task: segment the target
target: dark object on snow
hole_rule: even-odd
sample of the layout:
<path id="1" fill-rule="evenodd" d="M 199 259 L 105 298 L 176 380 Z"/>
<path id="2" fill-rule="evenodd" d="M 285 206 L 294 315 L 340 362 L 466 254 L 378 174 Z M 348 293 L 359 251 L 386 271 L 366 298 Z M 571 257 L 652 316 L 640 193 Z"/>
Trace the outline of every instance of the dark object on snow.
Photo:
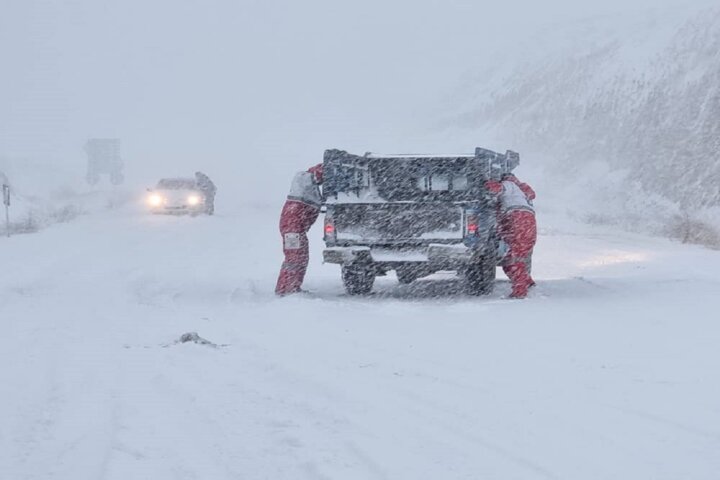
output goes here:
<path id="1" fill-rule="evenodd" d="M 201 345 L 205 345 L 210 346 L 214 348 L 218 348 L 218 345 L 203 338 L 199 336 L 197 332 L 189 332 L 180 336 L 180 338 L 175 342 L 176 344 L 183 343 L 187 343 L 192 342 Z"/>
<path id="2" fill-rule="evenodd" d="M 326 210 L 324 232 L 326 245 L 324 262 L 341 264 L 342 279 L 347 293 L 353 295 L 370 293 L 375 278 L 395 269 L 400 283 L 406 284 L 441 270 L 455 270 L 464 275 L 467 292 L 474 295 L 491 293 L 501 255 L 496 218 L 497 198 L 486 189 L 485 182 L 492 180 L 498 181 L 519 166 L 519 155 L 511 151 L 502 154 L 478 147 L 472 155 L 384 155 L 368 153 L 360 157 L 340 150 L 326 150 L 324 157 L 323 199 Z"/>

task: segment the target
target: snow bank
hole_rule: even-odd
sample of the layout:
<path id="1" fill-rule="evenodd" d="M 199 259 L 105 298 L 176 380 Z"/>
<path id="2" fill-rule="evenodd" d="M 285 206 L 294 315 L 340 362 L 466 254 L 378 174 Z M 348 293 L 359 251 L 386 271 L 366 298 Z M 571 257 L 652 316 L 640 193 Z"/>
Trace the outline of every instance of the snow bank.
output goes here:
<path id="1" fill-rule="evenodd" d="M 80 169 L 71 164 L 60 167 L 55 163 L 26 159 L 12 159 L 0 157 L 0 171 L 11 187 L 10 234 L 33 233 L 52 224 L 68 222 L 83 214 L 117 208 L 131 201 L 133 195 L 130 190 L 107 186 L 94 188 L 86 185 Z M 5 235 L 7 231 L 4 214 L 0 223 L 0 235 Z"/>

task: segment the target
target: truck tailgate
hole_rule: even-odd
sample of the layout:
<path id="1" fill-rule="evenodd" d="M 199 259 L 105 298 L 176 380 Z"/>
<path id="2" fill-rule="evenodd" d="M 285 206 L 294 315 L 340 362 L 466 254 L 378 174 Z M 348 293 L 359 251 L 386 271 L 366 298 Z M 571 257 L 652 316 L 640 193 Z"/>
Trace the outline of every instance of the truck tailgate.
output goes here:
<path id="1" fill-rule="evenodd" d="M 416 242 L 427 242 L 463 239 L 463 207 L 453 204 L 413 203 L 371 203 L 369 204 L 337 204 L 332 207 L 331 215 L 338 241 L 383 243 L 388 242 L 394 243 L 403 241 Z"/>

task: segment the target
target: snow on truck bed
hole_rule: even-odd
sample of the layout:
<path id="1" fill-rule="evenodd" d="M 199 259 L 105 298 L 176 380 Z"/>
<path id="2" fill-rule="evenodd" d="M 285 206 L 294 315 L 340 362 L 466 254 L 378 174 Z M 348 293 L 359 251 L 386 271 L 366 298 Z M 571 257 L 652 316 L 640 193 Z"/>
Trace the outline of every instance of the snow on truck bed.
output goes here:
<path id="1" fill-rule="evenodd" d="M 367 155 L 366 154 L 366 158 L 374 159 L 391 158 L 403 159 L 404 158 L 408 159 L 425 158 L 475 158 L 475 154 L 389 154 L 371 153 Z"/>
<path id="2" fill-rule="evenodd" d="M 219 212 L 217 217 L 158 217 L 131 210 L 83 217 L 36 234 L 0 239 L 0 313 L 4 341 L 0 354 L 0 478 L 15 479 L 321 479 L 668 479 L 716 479 L 720 468 L 720 352 L 718 252 L 643 237 L 565 227 L 541 235 L 533 265 L 538 285 L 526 301 L 505 301 L 509 287 L 503 279 L 489 298 L 466 297 L 456 277 L 441 276 L 400 287 L 392 276 L 377 279 L 376 293 L 364 299 L 344 296 L 337 266 L 321 264 L 321 226 L 312 232 L 312 258 L 306 286 L 312 294 L 279 299 L 271 293 L 282 256 L 275 216 L 266 211 Z M 175 342 L 191 331 L 213 344 Z"/>

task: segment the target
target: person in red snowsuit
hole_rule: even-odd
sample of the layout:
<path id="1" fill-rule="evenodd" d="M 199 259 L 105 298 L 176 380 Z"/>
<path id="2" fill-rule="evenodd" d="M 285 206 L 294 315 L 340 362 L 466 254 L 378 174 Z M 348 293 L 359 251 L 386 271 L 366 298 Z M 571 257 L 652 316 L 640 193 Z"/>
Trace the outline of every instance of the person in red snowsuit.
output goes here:
<path id="1" fill-rule="evenodd" d="M 512 174 L 504 175 L 500 182 L 490 181 L 485 184 L 488 190 L 497 195 L 498 203 L 498 232 L 501 239 L 508 245 L 509 250 L 503 261 L 503 269 L 510 280 L 512 285 L 511 298 L 525 298 L 529 288 L 536 285 L 530 274 L 531 258 L 537 237 L 537 228 L 534 208 L 532 203 L 535 198 L 535 192 L 530 186 L 520 181 Z"/>
<path id="2" fill-rule="evenodd" d="M 280 271 L 276 286 L 275 293 L 280 296 L 300 292 L 309 261 L 309 245 L 307 233 L 318 218 L 321 205 L 321 199 L 318 187 L 322 183 L 323 171 L 323 164 L 318 164 L 307 171 L 297 173 L 293 180 L 290 192 L 282 209 L 279 226 L 283 242 L 284 261 Z"/>

